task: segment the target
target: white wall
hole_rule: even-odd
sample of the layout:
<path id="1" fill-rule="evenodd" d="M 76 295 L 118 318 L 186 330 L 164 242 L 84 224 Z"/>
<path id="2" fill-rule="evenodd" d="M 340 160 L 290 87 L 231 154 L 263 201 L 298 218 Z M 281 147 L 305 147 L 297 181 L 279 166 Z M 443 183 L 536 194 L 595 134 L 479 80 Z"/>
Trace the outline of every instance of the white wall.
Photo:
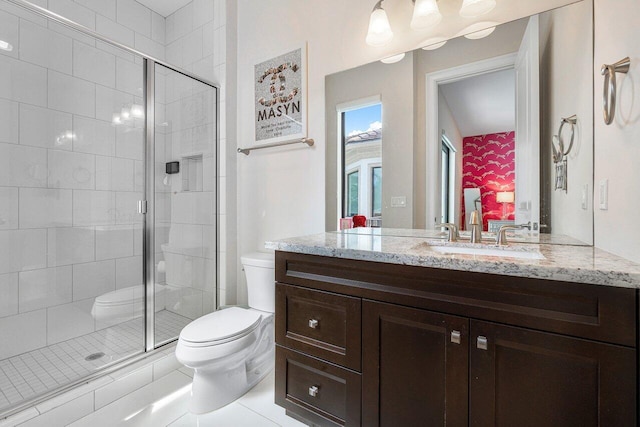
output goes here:
<path id="1" fill-rule="evenodd" d="M 636 0 L 597 0 L 595 4 L 595 35 L 594 77 L 595 85 L 594 97 L 595 137 L 595 246 L 640 263 L 640 226 L 638 220 L 640 209 L 640 170 L 638 166 L 640 159 L 640 45 L 638 41 L 638 22 L 640 22 L 640 6 Z M 603 77 L 599 74 L 602 63 L 611 64 L 627 56 L 631 57 L 631 68 L 627 76 L 618 74 L 618 106 L 615 121 L 609 126 L 605 125 L 602 116 L 602 93 Z M 598 183 L 605 179 L 609 179 L 609 197 L 608 210 L 599 210 Z"/>

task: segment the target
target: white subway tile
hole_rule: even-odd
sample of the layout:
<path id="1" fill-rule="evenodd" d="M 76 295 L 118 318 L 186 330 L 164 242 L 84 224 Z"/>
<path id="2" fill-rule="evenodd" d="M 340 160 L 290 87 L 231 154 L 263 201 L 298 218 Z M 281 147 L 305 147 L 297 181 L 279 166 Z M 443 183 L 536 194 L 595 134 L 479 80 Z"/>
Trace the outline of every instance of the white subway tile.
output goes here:
<path id="1" fill-rule="evenodd" d="M 91 311 L 93 304 L 93 299 L 89 299 L 80 301 L 53 307 L 47 309 L 47 344 L 49 345 L 94 332 L 94 320 Z"/>
<path id="2" fill-rule="evenodd" d="M 78 78 L 59 73 L 55 71 L 48 70 L 48 104 L 49 108 L 80 115 L 91 117 L 95 117 L 95 84 L 89 82 Z"/>
<path id="3" fill-rule="evenodd" d="M 136 183 L 134 173 L 134 160 L 110 157 L 96 156 L 96 188 L 99 190 L 122 191 L 134 191 Z"/>
<path id="4" fill-rule="evenodd" d="M 138 256 L 143 254 L 143 229 L 141 224 L 137 224 L 135 225 L 134 226 L 134 256 Z"/>
<path id="5" fill-rule="evenodd" d="M 18 143 L 19 113 L 18 103 L 3 99 L 0 99 L 0 142 L 10 143 L 14 144 Z"/>
<path id="6" fill-rule="evenodd" d="M 110 384 L 96 390 L 95 393 L 95 406 L 96 410 L 138 389 L 151 382 L 153 377 L 153 372 L 152 365 L 148 365 L 127 375 L 116 380 Z"/>
<path id="7" fill-rule="evenodd" d="M 12 51 L 0 50 L 0 54 L 18 58 L 20 50 L 15 47 L 19 47 L 19 37 L 18 39 L 19 31 L 19 18 L 16 16 L 4 11 L 0 11 L 0 39 L 10 43 L 14 48 Z"/>
<path id="8" fill-rule="evenodd" d="M 73 75 L 108 87 L 115 88 L 115 56 L 102 50 L 74 40 L 73 45 Z"/>
<path id="9" fill-rule="evenodd" d="M 136 33 L 135 36 L 135 48 L 139 51 L 157 59 L 164 60 L 165 56 L 165 48 L 162 44 L 140 34 Z"/>
<path id="10" fill-rule="evenodd" d="M 48 164 L 49 168 L 48 187 L 53 188 L 91 189 L 95 188 L 95 156 L 87 154 L 56 150 L 48 150 Z"/>
<path id="11" fill-rule="evenodd" d="M 214 16 L 214 0 L 193 0 L 193 22 L 194 28 L 198 28 L 209 22 L 213 22 Z"/>
<path id="12" fill-rule="evenodd" d="M 66 425 L 83 417 L 93 412 L 94 408 L 94 393 L 91 392 L 86 394 L 82 395 L 39 416 L 31 419 L 25 423 L 20 425 L 20 427 L 47 427 L 59 425 L 60 426 Z"/>
<path id="13" fill-rule="evenodd" d="M 132 286 L 143 284 L 143 261 L 142 257 L 130 257 L 128 258 L 121 258 L 116 260 L 116 288 L 120 289 Z"/>
<path id="14" fill-rule="evenodd" d="M 0 187 L 0 230 L 10 230 L 18 228 L 18 188 L 12 187 Z"/>
<path id="15" fill-rule="evenodd" d="M 45 148 L 64 150 L 71 150 L 73 139 L 72 115 L 49 109 L 25 104 L 20 104 L 20 144 Z"/>
<path id="16" fill-rule="evenodd" d="M 0 299 L 0 318 L 17 314 L 19 306 L 18 301 L 19 296 L 18 287 L 18 273 L 12 273 L 0 275 L 0 294 L 3 296 Z"/>
<path id="17" fill-rule="evenodd" d="M 190 32 L 193 30 L 193 3 L 189 3 L 166 18 L 166 44 L 170 43 Z"/>
<path id="18" fill-rule="evenodd" d="M 215 292 L 216 278 L 215 260 L 200 258 L 194 258 L 191 263 L 193 279 L 192 286 L 196 288 L 210 293 Z"/>
<path id="19" fill-rule="evenodd" d="M 165 294 L 166 306 L 167 310 L 191 319 L 197 319 L 203 315 L 203 293 L 201 290 L 179 284 L 181 285 L 167 286 L 167 291 Z M 169 277 L 166 278 L 169 284 Z"/>
<path id="20" fill-rule="evenodd" d="M 202 28 L 198 28 L 183 37 L 184 42 L 183 47 L 183 58 L 184 64 L 192 65 L 195 62 L 203 58 L 203 32 Z"/>
<path id="21" fill-rule="evenodd" d="M 118 57 L 116 60 L 116 88 L 121 91 L 137 96 L 143 96 L 143 67 L 140 65 Z"/>
<path id="22" fill-rule="evenodd" d="M 202 226 L 203 252 L 203 256 L 206 258 L 215 260 L 217 251 L 216 248 L 216 226 Z M 223 236 L 226 234 L 221 232 L 220 237 L 220 244 L 222 248 L 224 242 L 226 245 L 226 241 L 223 241 Z"/>
<path id="23" fill-rule="evenodd" d="M 48 28 L 52 31 L 65 36 L 73 40 L 79 41 L 88 45 L 95 45 L 95 38 L 88 35 L 72 29 L 62 24 L 49 20 L 48 24 Z"/>
<path id="24" fill-rule="evenodd" d="M 21 229 L 32 228 L 67 227 L 72 225 L 72 190 L 32 188 L 21 188 L 19 194 L 19 216 Z"/>
<path id="25" fill-rule="evenodd" d="M 134 99 L 133 95 L 112 89 L 97 84 L 96 89 L 96 118 L 111 123 L 113 119 L 113 114 L 120 114 L 121 110 L 123 106 L 132 104 Z"/>
<path id="26" fill-rule="evenodd" d="M 116 129 L 116 156 L 142 161 L 144 158 L 144 129 L 130 126 L 118 126 Z"/>
<path id="27" fill-rule="evenodd" d="M 139 3 L 133 0 L 117 0 L 117 22 L 147 37 L 151 37 L 151 10 Z"/>
<path id="28" fill-rule="evenodd" d="M 134 31 L 107 18 L 100 15 L 96 15 L 96 31 L 101 34 L 115 41 L 130 47 L 133 47 L 134 43 Z"/>
<path id="29" fill-rule="evenodd" d="M 22 21 L 20 27 L 20 56 L 21 60 L 25 61 L 68 74 L 71 74 L 72 42 L 70 38 L 28 21 Z"/>
<path id="30" fill-rule="evenodd" d="M 29 351 L 42 347 L 47 346 L 46 337 L 47 324 L 46 309 L 7 317 L 2 319 L 0 323 L 0 342 L 5 343 L 11 343 L 11 345 L 4 345 L 0 346 L 0 359 L 4 359 Z"/>
<path id="31" fill-rule="evenodd" d="M 208 22 L 203 28 L 203 56 L 205 57 L 210 56 L 215 54 L 216 41 L 215 38 L 215 28 L 213 22 Z"/>
<path id="32" fill-rule="evenodd" d="M 133 226 L 112 226 L 110 227 L 96 227 L 96 260 L 101 260 L 128 257 L 134 256 L 134 230 Z"/>
<path id="33" fill-rule="evenodd" d="M 73 196 L 73 226 L 90 226 L 111 225 L 115 224 L 115 219 L 116 215 L 115 208 L 115 194 L 107 191 L 75 190 Z"/>
<path id="34" fill-rule="evenodd" d="M 71 228 L 53 228 L 47 229 L 47 244 L 48 248 L 47 255 L 47 263 L 49 267 L 89 262 L 94 261 L 95 232 L 93 228 L 89 227 L 73 227 Z"/>
<path id="35" fill-rule="evenodd" d="M 74 135 L 73 148 L 74 151 L 92 154 L 96 154 L 106 156 L 115 156 L 115 129 L 110 122 L 83 117 L 79 116 L 75 116 L 73 120 Z"/>
<path id="36" fill-rule="evenodd" d="M 114 259 L 90 263 L 73 265 L 73 297 L 74 301 L 83 300 L 89 298 L 93 298 L 115 290 L 115 263 Z"/>
<path id="37" fill-rule="evenodd" d="M 5 273 L 16 272 L 35 269 L 46 267 L 47 247 L 47 234 L 46 230 L 13 230 L 9 231 L 0 231 L 0 274 Z"/>
<path id="38" fill-rule="evenodd" d="M 152 15 L 151 38 L 155 41 L 163 45 L 164 47 L 166 38 L 165 36 L 166 32 L 166 22 L 164 17 L 156 12 L 152 11 L 151 13 Z"/>
<path id="39" fill-rule="evenodd" d="M 77 3 L 75 3 L 70 0 L 48 0 L 48 9 L 65 17 L 73 21 L 91 29 L 95 29 L 95 14 L 92 10 L 88 9 Z"/>
<path id="40" fill-rule="evenodd" d="M 227 62 L 226 59 L 226 31 L 225 27 L 219 27 L 221 28 L 216 28 L 214 36 L 215 41 L 216 45 L 214 53 L 215 66 L 221 65 Z"/>
<path id="41" fill-rule="evenodd" d="M 173 223 L 171 226 L 169 237 L 169 252 L 192 256 L 203 257 L 203 230 L 201 225 L 194 225 Z"/>
<path id="42" fill-rule="evenodd" d="M 84 6 L 94 11 L 95 12 L 115 21 L 116 19 L 116 0 L 74 0 L 75 2 Z"/>
<path id="43" fill-rule="evenodd" d="M 0 55 L 0 98 L 8 99 L 20 102 L 43 106 L 47 106 L 47 70 L 45 68 L 5 56 Z"/>
<path id="44" fill-rule="evenodd" d="M 214 82 L 217 81 L 215 70 L 214 59 L 214 55 L 209 55 L 200 60 L 194 62 L 193 66 L 193 70 L 194 74 L 206 79 Z"/>
<path id="45" fill-rule="evenodd" d="M 19 287 L 20 291 L 19 306 L 20 312 L 26 312 L 72 302 L 72 270 L 71 266 L 61 267 L 35 270 L 19 273 Z"/>

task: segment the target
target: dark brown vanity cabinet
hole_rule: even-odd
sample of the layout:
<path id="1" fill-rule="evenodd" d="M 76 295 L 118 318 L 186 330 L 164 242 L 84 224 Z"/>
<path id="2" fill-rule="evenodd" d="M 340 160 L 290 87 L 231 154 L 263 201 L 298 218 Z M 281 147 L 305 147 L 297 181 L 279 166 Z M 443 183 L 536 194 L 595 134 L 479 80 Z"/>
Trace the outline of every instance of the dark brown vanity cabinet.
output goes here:
<path id="1" fill-rule="evenodd" d="M 289 414 L 314 425 L 417 426 L 636 426 L 637 414 L 637 290 L 378 263 L 276 252 L 276 403 L 286 408 Z"/>

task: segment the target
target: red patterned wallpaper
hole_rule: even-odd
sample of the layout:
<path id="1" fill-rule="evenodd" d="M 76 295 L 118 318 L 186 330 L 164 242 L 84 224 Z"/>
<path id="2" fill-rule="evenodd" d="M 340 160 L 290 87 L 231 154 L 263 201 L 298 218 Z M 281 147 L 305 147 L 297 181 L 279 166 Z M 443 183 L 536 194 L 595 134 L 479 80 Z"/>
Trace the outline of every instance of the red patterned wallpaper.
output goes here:
<path id="1" fill-rule="evenodd" d="M 462 188 L 480 188 L 481 195 L 484 230 L 488 228 L 488 219 L 501 219 L 503 206 L 495 200 L 498 191 L 515 191 L 515 132 L 500 133 L 467 137 L 463 138 L 463 165 Z M 514 219 L 514 204 L 508 204 L 508 219 Z M 466 219 L 464 209 L 464 199 L 462 203 L 462 218 Z"/>

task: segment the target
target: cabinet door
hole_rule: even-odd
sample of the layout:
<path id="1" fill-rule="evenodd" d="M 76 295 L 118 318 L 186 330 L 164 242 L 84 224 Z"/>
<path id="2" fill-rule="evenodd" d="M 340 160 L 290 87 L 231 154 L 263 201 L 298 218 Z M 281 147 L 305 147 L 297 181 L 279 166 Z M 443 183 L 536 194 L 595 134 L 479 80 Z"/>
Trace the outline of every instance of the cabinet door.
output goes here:
<path id="1" fill-rule="evenodd" d="M 468 426 L 468 319 L 399 306 L 363 300 L 363 402 L 362 425 L 370 427 L 377 426 L 417 426 L 422 425 L 445 426 Z"/>
<path id="2" fill-rule="evenodd" d="M 527 426 L 544 427 L 631 426 L 636 426 L 636 370 L 634 349 L 564 336 L 478 321 L 471 321 L 469 414 L 471 426 Z"/>

